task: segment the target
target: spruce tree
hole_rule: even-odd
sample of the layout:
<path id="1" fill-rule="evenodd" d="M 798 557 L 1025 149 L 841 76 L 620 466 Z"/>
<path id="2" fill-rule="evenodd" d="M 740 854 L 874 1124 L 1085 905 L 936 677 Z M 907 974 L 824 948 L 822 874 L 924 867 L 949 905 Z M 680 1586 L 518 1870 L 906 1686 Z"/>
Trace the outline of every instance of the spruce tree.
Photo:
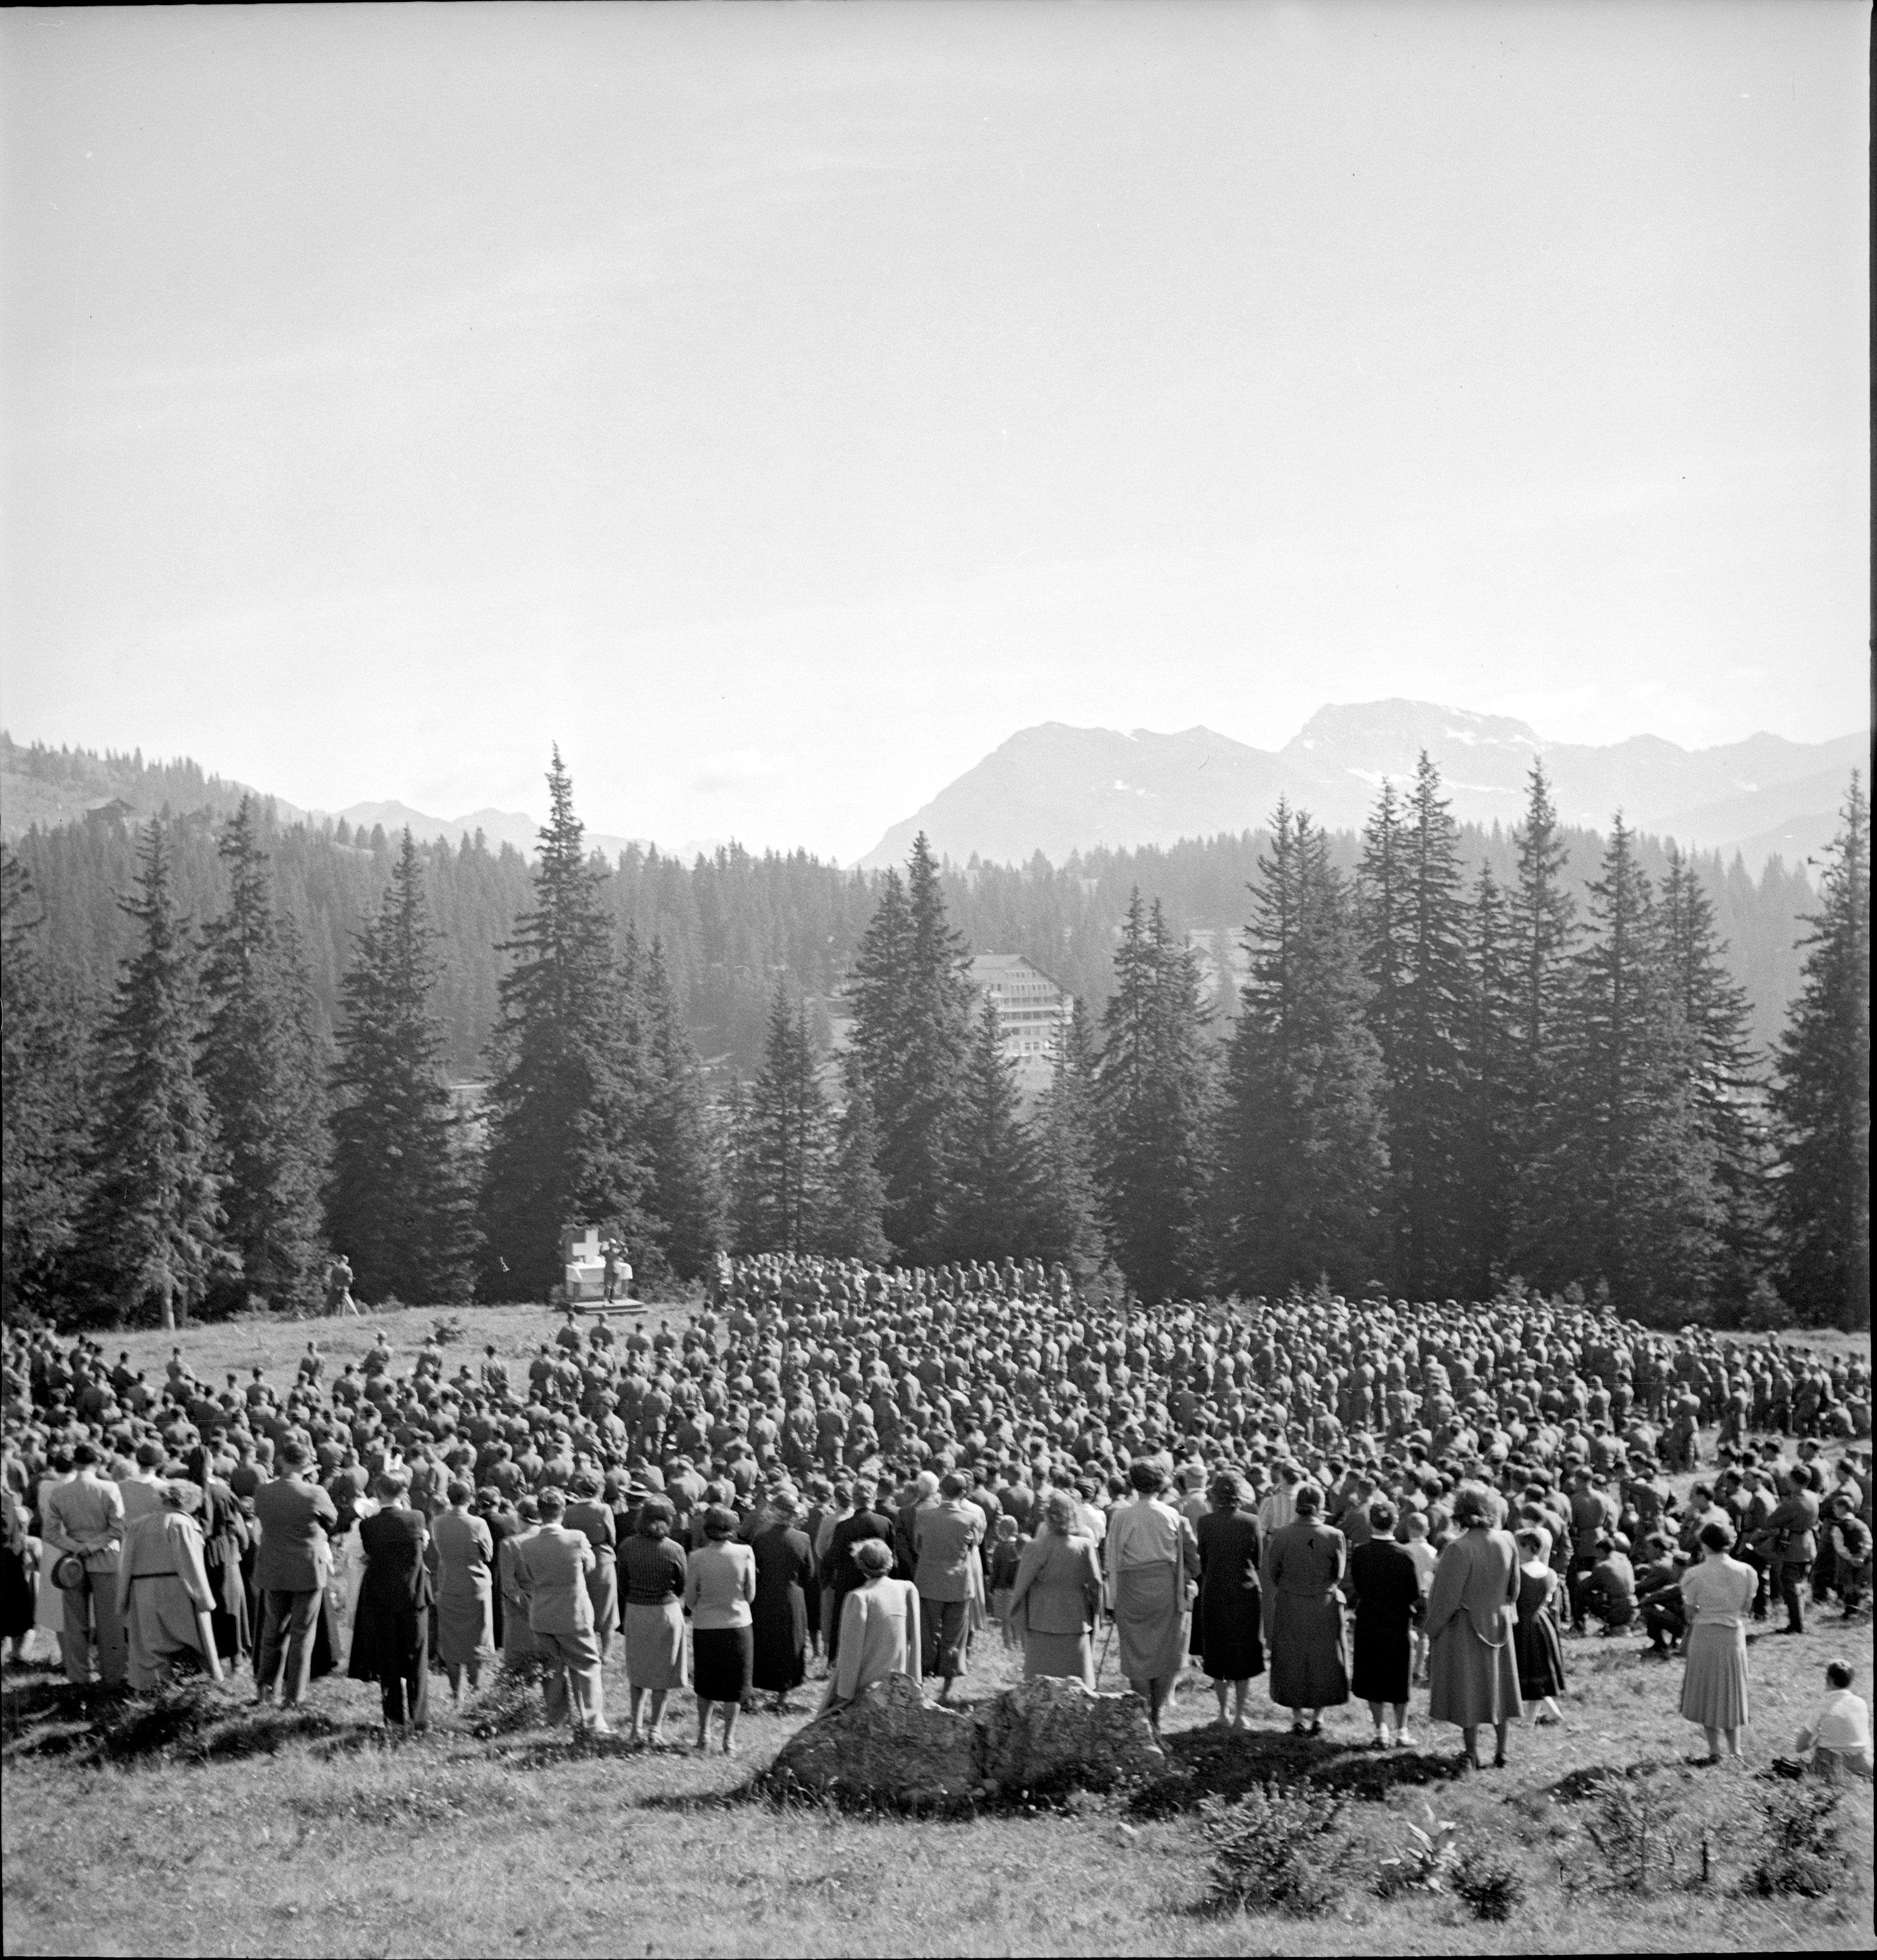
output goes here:
<path id="1" fill-rule="evenodd" d="M 1118 1265 L 1142 1300 L 1159 1301 L 1201 1292 L 1209 1278 L 1208 1183 L 1211 1093 L 1197 959 L 1172 935 L 1159 902 L 1147 908 L 1135 889 L 1115 961 L 1115 991 L 1103 1012 L 1102 1053 L 1096 1071 L 1097 1172 Z"/>
<path id="2" fill-rule="evenodd" d="M 0 842 L 0 1304 L 9 1315 L 21 1307 L 46 1307 L 83 1197 L 83 1137 L 75 1115 L 85 1106 L 79 1015 L 42 956 L 40 940 L 43 918 L 30 876 L 9 847 Z"/>
<path id="3" fill-rule="evenodd" d="M 681 1281 L 696 1280 L 712 1268 L 723 1238 L 723 1202 L 700 1065 L 668 974 L 660 942 L 654 938 L 646 966 L 644 989 L 648 1089 L 645 1136 L 652 1168 L 650 1203 L 655 1244 L 670 1271 Z"/>
<path id="4" fill-rule="evenodd" d="M 1512 1207 L 1509 1259 L 1527 1274 L 1551 1269 L 1563 1256 L 1557 1203 L 1566 1150 L 1562 1109 L 1570 962 L 1580 934 L 1575 899 L 1567 881 L 1567 851 L 1542 763 L 1535 762 L 1529 775 L 1525 821 L 1514 833 L 1518 875 L 1509 901 L 1512 978 L 1516 996 L 1511 1062 L 1513 1093 L 1520 1114 L 1509 1171 Z"/>
<path id="5" fill-rule="evenodd" d="M 1654 892 L 1636 857 L 1634 835 L 1618 814 L 1596 880 L 1589 887 L 1589 934 L 1573 959 L 1564 1093 L 1566 1146 L 1559 1182 L 1560 1236 L 1553 1278 L 1604 1287 L 1624 1311 L 1659 1319 L 1686 1311 L 1704 1295 L 1719 1223 L 1712 1150 L 1695 1109 L 1696 1050 L 1670 980 Z"/>
<path id="6" fill-rule="evenodd" d="M 1510 915 L 1506 898 L 1489 870 L 1481 870 L 1469 911 L 1468 985 L 1461 1036 L 1465 1058 L 1457 1142 L 1459 1257 L 1455 1281 L 1467 1297 L 1486 1300 L 1509 1274 L 1511 1219 L 1522 1117 L 1516 1082 L 1518 990 Z"/>
<path id="7" fill-rule="evenodd" d="M 851 1052 L 842 1059 L 844 1104 L 838 1125 L 829 1210 L 823 1224 L 820 1250 L 831 1256 L 880 1265 L 889 1258 L 891 1249 L 883 1225 L 887 1195 L 878 1167 L 879 1131 L 864 1074 Z"/>
<path id="8" fill-rule="evenodd" d="M 1366 839 L 1361 892 L 1370 986 L 1370 1020 L 1382 1053 L 1386 1090 L 1392 1196 L 1392 1269 L 1396 1287 L 1418 1298 L 1458 1282 L 1460 1195 L 1459 1166 L 1464 1083 L 1462 1032 L 1468 985 L 1458 835 L 1434 765 L 1423 751 L 1407 806 L 1398 811 L 1387 784 Z"/>
<path id="9" fill-rule="evenodd" d="M 1031 1135 L 1022 1120 L 1015 1064 L 1004 1053 L 1000 1017 L 995 1003 L 987 997 L 982 1002 L 968 1059 L 953 1138 L 953 1160 L 943 1241 L 950 1259 L 991 1262 L 1031 1256 L 1034 1251 L 1043 1185 Z"/>
<path id="10" fill-rule="evenodd" d="M 277 1311 L 304 1312 L 317 1301 L 320 1281 L 325 1062 L 313 1028 L 310 991 L 296 935 L 279 918 L 253 798 L 246 797 L 222 829 L 217 848 L 230 878 L 227 908 L 205 928 L 202 979 L 206 1010 L 199 1071 L 215 1112 L 226 1178 L 222 1195 L 225 1238 L 240 1262 L 240 1290 L 227 1303 L 256 1297 Z"/>
<path id="11" fill-rule="evenodd" d="M 1820 909 L 1809 916 L 1803 982 L 1777 1050 L 1771 1102 L 1777 1126 L 1779 1157 L 1774 1206 L 1781 1296 L 1793 1318 L 1802 1324 L 1868 1328 L 1870 1313 L 1869 1208 L 1869 1108 L 1870 846 L 1869 805 L 1859 776 L 1854 775 L 1821 877 Z"/>
<path id="12" fill-rule="evenodd" d="M 1036 1255 L 1047 1263 L 1064 1265 L 1082 1285 L 1092 1280 L 1107 1257 L 1093 1142 L 1096 1125 L 1093 1056 L 1086 1004 L 1078 998 L 1062 1039 L 1051 1081 L 1030 1121 L 1040 1181 L 1034 1242 Z"/>
<path id="13" fill-rule="evenodd" d="M 1376 1278 L 1389 1246 L 1384 1210 L 1388 1173 L 1381 1104 L 1385 1090 L 1379 1044 L 1366 1015 L 1370 998 L 1350 892 L 1330 861 L 1325 834 L 1280 801 L 1268 851 L 1261 856 L 1245 940 L 1252 963 L 1230 1048 L 1220 1117 L 1217 1219 L 1222 1283 L 1249 1295 L 1313 1286 L 1321 1277 L 1346 1290 L 1363 1287 Z"/>
<path id="14" fill-rule="evenodd" d="M 1672 844 L 1659 901 L 1665 981 L 1691 1045 L 1694 1114 L 1713 1164 L 1720 1217 L 1706 1290 L 1730 1323 L 1737 1325 L 1769 1264 L 1768 1215 L 1770 1152 L 1763 1078 L 1747 1035 L 1750 1009 L 1745 993 L 1729 977 L 1711 902 L 1688 860 Z"/>
<path id="15" fill-rule="evenodd" d="M 886 1191 L 886 1230 L 902 1258 L 919 1263 L 940 1257 L 949 1198 L 953 1141 L 964 1078 L 972 994 L 962 938 L 948 925 L 939 870 L 923 832 L 915 840 L 904 886 L 890 873 L 857 954 L 850 996 L 855 1017 L 854 1040 L 881 1132 L 878 1162 Z"/>
<path id="16" fill-rule="evenodd" d="M 482 1296 L 492 1299 L 544 1299 L 559 1281 L 559 1235 L 585 1226 L 619 1233 L 634 1250 L 651 1242 L 644 1205 L 652 1176 L 644 1150 L 637 1007 L 617 966 L 611 920 L 598 892 L 603 874 L 589 861 L 568 778 L 556 748 L 548 776 L 550 811 L 532 876 L 533 903 L 501 949 L 511 962 L 499 985 L 499 1020 L 490 1045 L 495 1073 L 482 1185 Z"/>
<path id="17" fill-rule="evenodd" d="M 743 1121 L 734 1217 L 736 1249 L 744 1255 L 771 1252 L 798 1254 L 820 1249 L 830 1214 L 831 1145 L 829 1114 L 805 1012 L 782 979 L 772 997 L 762 1068 L 749 1093 Z"/>
<path id="18" fill-rule="evenodd" d="M 420 857 L 408 829 L 377 912 L 358 937 L 354 957 L 341 985 L 345 1016 L 337 1034 L 338 1058 L 332 1072 L 332 1154 L 325 1195 L 328 1242 L 352 1265 L 357 1291 L 370 1303 L 394 1297 L 409 1303 L 463 1300 L 472 1287 L 475 1233 L 470 1204 L 470 1168 L 460 1141 L 446 1069 L 447 1037 L 434 1004 L 441 977 Z"/>
<path id="19" fill-rule="evenodd" d="M 75 1233 L 76 1267 L 92 1322 L 127 1323 L 154 1317 L 166 1328 L 178 1325 L 218 1281 L 240 1270 L 222 1236 L 222 1171 L 212 1107 L 197 1068 L 204 1017 L 197 950 L 173 899 L 170 854 L 161 822 L 154 821 L 138 837 L 135 894 L 119 901 L 138 931 L 138 947 L 121 965 L 113 1007 L 100 1031 L 98 1109 L 90 1160 L 90 1189 Z"/>

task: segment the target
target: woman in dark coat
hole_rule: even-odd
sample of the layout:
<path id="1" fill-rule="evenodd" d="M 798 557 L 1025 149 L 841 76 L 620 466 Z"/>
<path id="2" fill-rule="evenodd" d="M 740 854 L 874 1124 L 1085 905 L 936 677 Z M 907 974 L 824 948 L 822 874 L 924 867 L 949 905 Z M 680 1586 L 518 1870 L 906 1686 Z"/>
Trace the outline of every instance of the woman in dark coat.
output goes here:
<path id="1" fill-rule="evenodd" d="M 562 1521 L 565 1529 L 582 1532 L 595 1554 L 593 1567 L 585 1573 L 585 1583 L 593 1612 L 595 1636 L 603 1664 L 609 1655 L 612 1639 L 620 1622 L 616 1561 L 617 1537 L 614 1511 L 601 1500 L 601 1481 L 593 1472 L 584 1470 L 576 1472 L 569 1481 L 569 1499 Z"/>
<path id="2" fill-rule="evenodd" d="M 1346 1541 L 1341 1532 L 1321 1522 L 1321 1488 L 1304 1482 L 1296 1491 L 1294 1521 L 1273 1532 L 1265 1550 L 1262 1571 L 1265 1637 L 1270 1652 L 1269 1693 L 1274 1703 L 1292 1710 L 1293 1734 L 1321 1733 L 1320 1710 L 1346 1703 L 1349 1698 L 1343 1612 L 1338 1589 L 1346 1569 Z"/>
<path id="3" fill-rule="evenodd" d="M 392 1729 L 428 1726 L 428 1624 L 433 1584 L 425 1556 L 429 1535 L 422 1518 L 408 1506 L 409 1478 L 399 1471 L 380 1475 L 374 1489 L 382 1507 L 375 1516 L 361 1519 L 358 1528 L 365 1564 L 355 1608 L 348 1671 L 350 1678 L 379 1682 L 385 1723 Z"/>
<path id="4" fill-rule="evenodd" d="M 1367 1701 L 1374 1726 L 1373 1747 L 1412 1742 L 1405 1726 L 1411 1670 L 1413 1624 L 1420 1610 L 1419 1572 L 1413 1557 L 1393 1537 L 1398 1516 L 1392 1504 L 1377 1499 L 1368 1506 L 1372 1536 L 1348 1555 L 1348 1589 L 1354 1596 L 1352 1687 L 1355 1698 Z M 1392 1736 L 1387 1728 L 1385 1711 L 1392 1708 L 1395 1722 Z"/>
<path id="5" fill-rule="evenodd" d="M 1230 1726 L 1242 1729 L 1251 1679 L 1265 1671 L 1261 1633 L 1260 1538 L 1255 1518 L 1244 1508 L 1246 1491 L 1236 1473 L 1227 1470 L 1214 1478 L 1207 1492 L 1211 1508 L 1195 1527 L 1201 1561 L 1194 1642 L 1204 1669 L 1213 1681 L 1221 1726 L 1226 1723 L 1228 1695 L 1235 1695 L 1236 1704 Z"/>
<path id="6" fill-rule="evenodd" d="M 768 1500 L 768 1518 L 749 1541 L 756 1560 L 756 1593 L 751 1608 L 754 1645 L 752 1687 L 773 1695 L 773 1713 L 788 1711 L 787 1694 L 806 1679 L 809 1626 L 806 1594 L 815 1583 L 815 1562 L 809 1538 L 796 1525 L 797 1503 L 791 1494 L 782 1491 Z"/>
<path id="7" fill-rule="evenodd" d="M 212 1631 L 218 1655 L 229 1666 L 251 1653 L 253 1643 L 241 1564 L 252 1531 L 230 1486 L 213 1475 L 209 1451 L 199 1444 L 190 1450 L 186 1462 L 189 1478 L 201 1489 L 204 1563 L 215 1602 L 211 1610 Z"/>

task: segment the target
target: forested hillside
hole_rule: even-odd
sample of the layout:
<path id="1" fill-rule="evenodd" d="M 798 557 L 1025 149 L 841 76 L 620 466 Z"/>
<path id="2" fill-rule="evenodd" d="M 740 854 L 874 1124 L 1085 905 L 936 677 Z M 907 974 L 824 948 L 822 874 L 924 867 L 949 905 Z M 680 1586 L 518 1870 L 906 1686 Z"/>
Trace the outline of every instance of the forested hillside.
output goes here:
<path id="1" fill-rule="evenodd" d="M 690 864 L 629 849 L 612 863 L 601 890 L 617 918 L 660 944 L 698 1048 L 715 1072 L 754 1072 L 777 978 L 786 976 L 806 999 L 818 1031 L 873 910 L 880 873 L 847 871 L 803 854 L 753 855 L 733 845 Z M 1161 904 L 1172 931 L 1239 937 L 1265 832 L 1131 850 L 1101 851 L 1054 867 L 1039 858 L 1025 867 L 947 867 L 943 877 L 946 908 L 972 950 L 1024 953 L 1099 1012 L 1112 988 L 1113 951 L 1132 889 Z M 453 1071 L 476 1077 L 495 1015 L 503 942 L 528 898 L 528 863 L 517 851 L 472 839 L 459 848 L 441 841 L 420 846 L 434 915 L 442 935 L 441 998 Z M 45 908 L 46 956 L 94 1002 L 107 992 L 133 931 L 116 901 L 132 883 L 135 843 L 129 826 L 96 819 L 30 829 L 15 846 Z M 329 1036 L 355 934 L 388 883 L 396 838 L 262 816 L 261 831 L 278 881 L 282 906 L 301 927 L 323 1030 Z M 1710 854 L 1691 861 L 1713 905 L 1734 977 L 1749 995 L 1754 1042 L 1771 1042 L 1798 986 L 1797 918 L 1814 903 L 1804 873 L 1773 861 L 1758 880 Z M 225 879 L 211 813 L 231 807 L 231 786 L 173 764 L 163 780 L 200 799 L 190 813 L 171 817 L 176 888 L 186 912 L 200 921 L 225 902 Z M 1460 849 L 1469 875 L 1482 864 L 1509 885 L 1516 867 L 1509 835 L 1463 828 Z M 1571 832 L 1567 877 L 1579 890 L 1594 873 L 1604 842 L 1595 832 Z M 1360 841 L 1344 832 L 1329 839 L 1335 862 L 1353 872 Z M 1642 838 L 1637 855 L 1652 880 L 1666 870 L 1660 848 Z"/>

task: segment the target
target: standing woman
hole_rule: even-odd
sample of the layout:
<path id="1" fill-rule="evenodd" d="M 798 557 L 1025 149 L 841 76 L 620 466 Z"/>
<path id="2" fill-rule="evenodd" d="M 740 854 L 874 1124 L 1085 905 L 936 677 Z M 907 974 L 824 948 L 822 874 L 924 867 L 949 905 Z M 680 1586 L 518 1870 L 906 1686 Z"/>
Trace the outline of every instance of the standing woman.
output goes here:
<path id="1" fill-rule="evenodd" d="M 669 1498 L 654 1494 L 646 1496 L 637 1514 L 634 1529 L 621 1545 L 619 1558 L 624 1584 L 623 1647 L 630 1694 L 630 1736 L 655 1747 L 663 1745 L 666 1704 L 670 1691 L 687 1686 L 682 1603 L 686 1589 L 687 1567 L 685 1551 L 670 1535 L 676 1513 Z M 641 1732 L 641 1711 L 648 1691 L 651 1698 L 648 1723 Z"/>
<path id="2" fill-rule="evenodd" d="M 1025 1679 L 1047 1677 L 1077 1678 L 1092 1691 L 1094 1686 L 1094 1662 L 1091 1637 L 1101 1601 L 1102 1577 L 1093 1538 L 1084 1530 L 1075 1500 L 1067 1492 L 1051 1491 L 1042 1507 L 1042 1527 L 1018 1558 L 1007 1618 L 1010 1625 L 1023 1629 Z"/>
<path id="3" fill-rule="evenodd" d="M 1679 1581 L 1688 1630 L 1680 1711 L 1685 1719 L 1703 1727 L 1707 1745 L 1707 1764 L 1720 1761 L 1723 1739 L 1728 1756 L 1739 1757 L 1739 1732 L 1749 1720 L 1745 1621 L 1758 1590 L 1758 1576 L 1752 1567 L 1730 1556 L 1732 1535 L 1726 1526 L 1712 1521 L 1702 1528 L 1697 1540 L 1702 1557 Z"/>
<path id="4" fill-rule="evenodd" d="M 357 1529 L 365 1563 L 355 1615 L 348 1674 L 352 1679 L 379 1682 L 385 1725 L 393 1730 L 428 1727 L 428 1619 L 433 1593 L 425 1554 L 429 1535 L 421 1516 L 409 1507 L 409 1475 L 401 1470 L 380 1474 L 374 1488 L 380 1507 L 375 1515 L 361 1519 Z"/>
<path id="5" fill-rule="evenodd" d="M 1412 1742 L 1405 1726 L 1413 1656 L 1413 1624 L 1421 1608 L 1419 1574 L 1414 1561 L 1394 1536 L 1398 1516 L 1392 1503 L 1377 1498 L 1367 1507 L 1372 1535 L 1348 1554 L 1349 1580 L 1354 1595 L 1352 1684 L 1354 1696 L 1367 1702 L 1374 1728 L 1373 1747 Z M 1393 1732 L 1386 1728 L 1385 1713 L 1392 1708 Z"/>
<path id="6" fill-rule="evenodd" d="M 1213 1682 L 1220 1726 L 1226 1723 L 1228 1696 L 1236 1701 L 1230 1726 L 1242 1729 L 1251 1680 L 1265 1669 L 1261 1634 L 1261 1542 L 1256 1519 L 1248 1508 L 1248 1493 L 1238 1473 L 1227 1469 L 1213 1478 L 1207 1493 L 1211 1508 L 1195 1527 L 1201 1567 L 1195 1628 L 1201 1666 Z"/>
<path id="7" fill-rule="evenodd" d="M 1508 1726 L 1522 1713 L 1514 1637 L 1521 1579 L 1517 1545 L 1509 1533 L 1497 1527 L 1497 1501 L 1489 1488 L 1467 1482 L 1457 1489 L 1452 1502 L 1455 1535 L 1441 1552 L 1425 1610 L 1430 1642 L 1430 1720 L 1458 1724 L 1463 1731 L 1463 1765 L 1478 1769 L 1478 1731 L 1484 1723 L 1496 1729 L 1495 1768 L 1505 1766 Z"/>
<path id="8" fill-rule="evenodd" d="M 756 1588 L 752 1607 L 753 1644 L 752 1686 L 772 1696 L 771 1713 L 789 1713 L 788 1694 L 805 1681 L 810 1628 L 809 1596 L 816 1590 L 814 1559 L 809 1538 L 797 1525 L 799 1507 L 794 1493 L 783 1489 L 769 1497 L 763 1522 L 749 1541 L 756 1564 Z"/>
<path id="9" fill-rule="evenodd" d="M 705 1508 L 701 1522 L 703 1543 L 689 1554 L 684 1598 L 692 1621 L 693 1689 L 698 1710 L 697 1751 L 707 1751 L 711 1704 L 723 1707 L 723 1753 L 735 1753 L 735 1730 L 743 1698 L 751 1687 L 753 1660 L 752 1602 L 756 1592 L 756 1561 L 749 1547 L 736 1541 L 737 1516 L 727 1505 L 714 1503 Z"/>
<path id="10" fill-rule="evenodd" d="M 1293 1519 L 1272 1532 L 1265 1548 L 1262 1571 L 1265 1631 L 1270 1651 L 1269 1693 L 1273 1703 L 1291 1710 L 1293 1735 L 1321 1734 L 1321 1710 L 1347 1703 L 1349 1691 L 1342 1605 L 1338 1589 L 1346 1570 L 1347 1548 L 1343 1533 L 1322 1522 L 1322 1491 L 1307 1481 L 1296 1488 Z"/>
<path id="11" fill-rule="evenodd" d="M 448 1508 L 436 1519 L 431 1528 L 436 1579 L 437 1648 L 450 1684 L 452 1703 L 460 1703 L 465 1675 L 472 1691 L 479 1687 L 482 1668 L 495 1657 L 492 1567 L 495 1548 L 489 1525 L 469 1510 L 473 1493 L 469 1484 L 456 1478 L 445 1488 Z"/>
<path id="12" fill-rule="evenodd" d="M 565 1529 L 582 1532 L 594 1554 L 594 1563 L 584 1577 L 593 1613 L 595 1636 L 603 1664 L 609 1654 L 611 1643 L 619 1624 L 619 1591 L 616 1566 L 616 1532 L 612 1507 L 601 1502 L 602 1480 L 591 1471 L 582 1469 L 569 1478 L 568 1489 L 571 1499 L 562 1520 Z"/>
<path id="13" fill-rule="evenodd" d="M 1144 1458 L 1132 1462 L 1128 1475 L 1134 1497 L 1112 1511 L 1106 1539 L 1107 1580 L 1124 1677 L 1147 1704 L 1150 1729 L 1158 1738 L 1162 1707 L 1185 1658 L 1188 1586 L 1198 1576 L 1198 1551 L 1190 1522 L 1163 1500 L 1167 1478 L 1158 1465 Z"/>
<path id="14" fill-rule="evenodd" d="M 1537 1705 L 1536 1724 L 1551 1726 L 1562 1720 L 1557 1697 L 1565 1691 L 1564 1653 L 1555 1608 L 1560 1581 L 1546 1557 L 1544 1541 L 1538 1529 L 1526 1529 L 1518 1532 L 1516 1541 L 1521 1553 L 1515 1644 L 1520 1698 L 1527 1708 Z"/>
<path id="15" fill-rule="evenodd" d="M 218 1656 L 229 1667 L 251 1653 L 253 1643 L 241 1561 L 253 1532 L 230 1485 L 214 1475 L 214 1466 L 208 1448 L 199 1443 L 191 1449 L 186 1460 L 189 1476 L 202 1493 L 200 1521 L 203 1534 L 203 1557 L 212 1598 L 211 1622 Z"/>
<path id="16" fill-rule="evenodd" d="M 9 1657 L 16 1662 L 24 1662 L 26 1644 L 35 1628 L 38 1581 L 29 1538 L 27 1516 L 12 1489 L 0 1489 L 0 1523 L 4 1525 L 4 1542 L 0 1545 L 0 1638 L 11 1650 Z"/>

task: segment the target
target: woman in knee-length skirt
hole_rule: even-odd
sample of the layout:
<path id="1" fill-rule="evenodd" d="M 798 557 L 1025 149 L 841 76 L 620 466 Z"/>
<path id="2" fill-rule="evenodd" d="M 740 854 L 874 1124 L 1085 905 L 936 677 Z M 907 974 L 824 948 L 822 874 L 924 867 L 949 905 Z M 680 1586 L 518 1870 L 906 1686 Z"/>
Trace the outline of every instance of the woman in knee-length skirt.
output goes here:
<path id="1" fill-rule="evenodd" d="M 1745 1622 L 1758 1589 L 1758 1575 L 1751 1567 L 1730 1557 L 1731 1535 L 1726 1527 L 1715 1522 L 1704 1527 L 1699 1538 L 1703 1559 L 1680 1580 L 1688 1631 L 1680 1711 L 1685 1719 L 1703 1728 L 1707 1744 L 1707 1761 L 1718 1761 L 1723 1753 L 1739 1756 L 1739 1733 L 1748 1719 Z"/>
<path id="2" fill-rule="evenodd" d="M 673 1503 L 662 1495 L 647 1496 L 638 1510 L 632 1532 L 619 1545 L 619 1564 L 624 1598 L 622 1634 L 625 1666 L 630 1690 L 630 1734 L 655 1745 L 662 1743 L 667 1697 L 672 1690 L 688 1685 L 682 1602 L 686 1575 L 686 1554 L 670 1535 L 676 1512 Z M 649 1717 L 641 1727 L 647 1694 L 651 1697 Z"/>

